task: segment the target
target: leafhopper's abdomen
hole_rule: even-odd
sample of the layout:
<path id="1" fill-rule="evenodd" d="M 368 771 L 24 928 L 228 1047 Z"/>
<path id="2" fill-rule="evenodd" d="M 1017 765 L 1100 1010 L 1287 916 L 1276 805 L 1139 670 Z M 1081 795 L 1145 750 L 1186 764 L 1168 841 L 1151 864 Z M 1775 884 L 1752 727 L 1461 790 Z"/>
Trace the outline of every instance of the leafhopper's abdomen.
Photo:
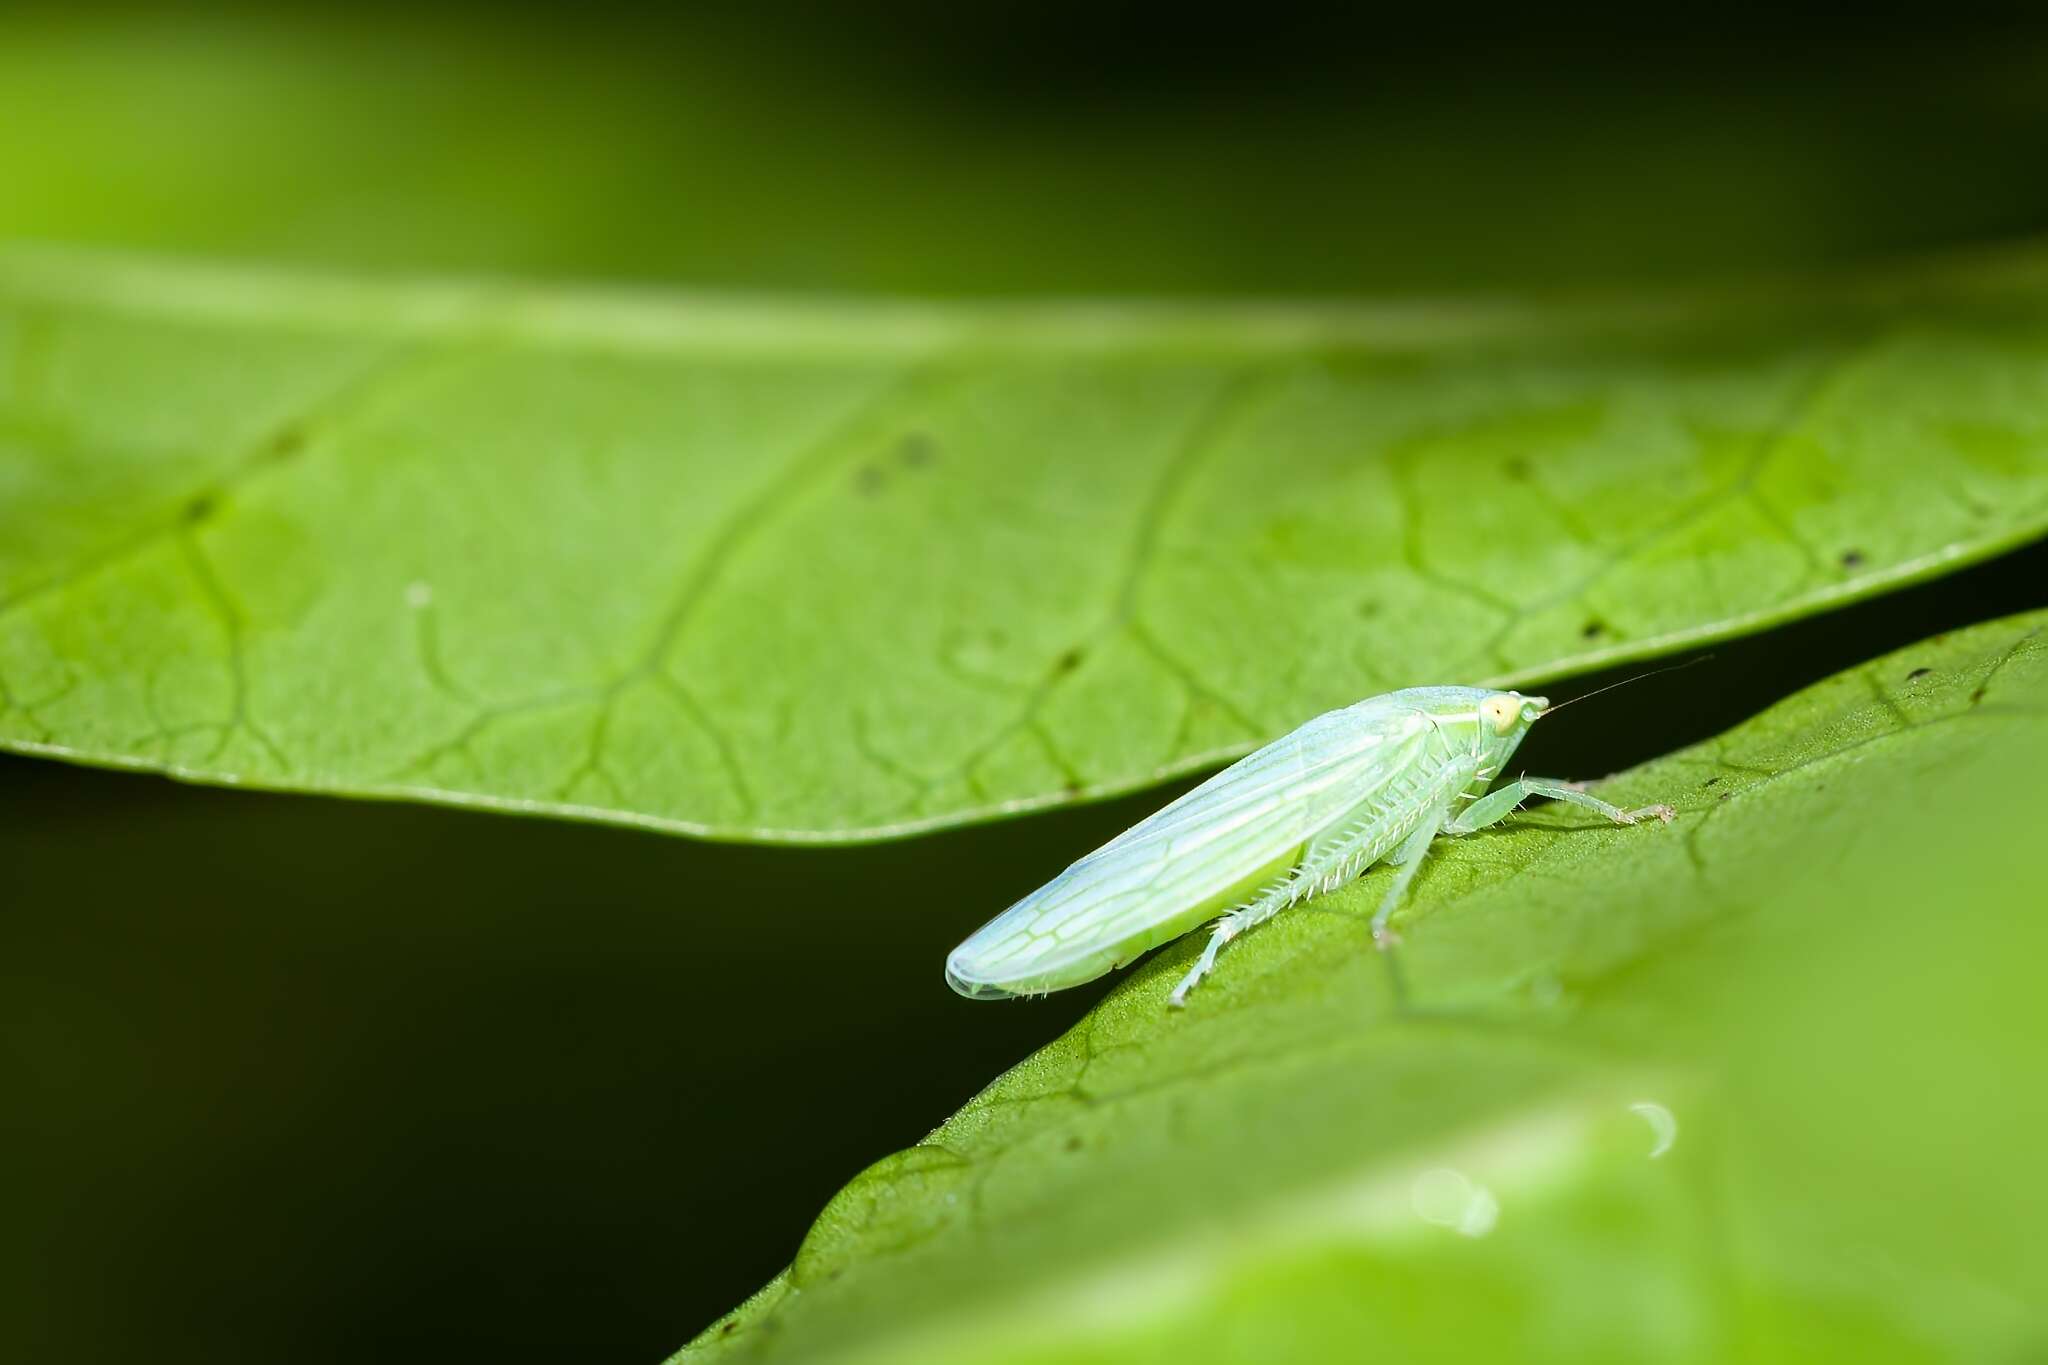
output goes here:
<path id="1" fill-rule="evenodd" d="M 1154 920 L 1120 914 L 1116 920 L 1135 919 L 1139 925 L 1120 937 L 1085 936 L 1086 915 L 1067 915 L 1068 934 L 1029 927 L 1047 906 L 1077 906 L 1084 900 L 1087 859 L 1073 865 L 1044 888 L 1016 904 L 959 947 L 947 958 L 946 979 L 956 992 L 971 998 L 998 998 L 1045 993 L 1085 983 L 1131 961 L 1152 948 L 1175 939 L 1221 911 L 1241 902 L 1295 865 L 1302 849 L 1297 844 L 1229 887 Z"/>
<path id="2" fill-rule="evenodd" d="M 1432 722 L 1394 695 L 1322 715 L 1222 772 L 1087 856 L 992 920 L 954 951 L 947 961 L 946 980 L 960 994 L 980 998 L 1043 993 L 1087 982 L 1192 929 L 1287 871 L 1316 837 L 1328 832 L 1423 759 Z"/>

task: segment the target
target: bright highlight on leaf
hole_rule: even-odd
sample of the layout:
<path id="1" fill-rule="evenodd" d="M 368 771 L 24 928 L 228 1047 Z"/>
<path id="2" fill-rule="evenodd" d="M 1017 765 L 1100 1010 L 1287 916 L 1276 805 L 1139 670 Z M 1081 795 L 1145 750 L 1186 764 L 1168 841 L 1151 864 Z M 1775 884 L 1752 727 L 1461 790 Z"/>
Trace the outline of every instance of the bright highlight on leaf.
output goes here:
<path id="1" fill-rule="evenodd" d="M 1756 628 L 1994 553 L 2048 526 L 2048 264 L 2039 259 L 1751 299 L 1541 310 L 752 303 L 425 284 L 412 287 L 12 250 L 0 269 L 0 746 L 225 783 L 406 798 L 605 820 L 730 839 L 850 839 L 890 835 L 1131 788 L 1248 751 L 1308 716 L 1380 691 L 1448 679 L 1506 686 Z"/>

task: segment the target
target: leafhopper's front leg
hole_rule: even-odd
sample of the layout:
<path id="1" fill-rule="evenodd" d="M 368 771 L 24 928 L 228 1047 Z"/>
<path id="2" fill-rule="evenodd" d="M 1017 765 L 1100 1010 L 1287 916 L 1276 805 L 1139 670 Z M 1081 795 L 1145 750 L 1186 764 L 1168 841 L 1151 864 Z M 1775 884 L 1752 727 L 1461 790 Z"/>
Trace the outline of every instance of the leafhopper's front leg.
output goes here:
<path id="1" fill-rule="evenodd" d="M 1676 813 L 1669 805 L 1655 804 L 1632 810 L 1625 810 L 1589 794 L 1580 785 L 1559 779 L 1522 777 L 1480 798 L 1443 826 L 1443 832 L 1452 835 L 1468 834 L 1501 821 L 1522 802 L 1532 796 L 1545 796 L 1598 812 L 1618 824 L 1631 825 L 1652 816 L 1668 824 Z"/>

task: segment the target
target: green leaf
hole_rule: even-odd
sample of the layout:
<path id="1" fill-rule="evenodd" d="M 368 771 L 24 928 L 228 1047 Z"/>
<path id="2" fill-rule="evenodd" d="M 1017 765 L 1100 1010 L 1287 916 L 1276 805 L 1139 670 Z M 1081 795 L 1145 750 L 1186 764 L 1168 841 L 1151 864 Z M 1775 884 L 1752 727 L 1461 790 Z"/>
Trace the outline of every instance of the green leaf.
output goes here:
<path id="1" fill-rule="evenodd" d="M 0 265 L 0 746 L 207 781 L 432 800 L 754 839 L 848 839 L 896 834 L 1127 789 L 1234 755 L 1324 709 L 1409 683 L 1533 680 L 1740 633 L 1940 572 L 2040 534 L 2048 509 L 2048 257 L 1759 296 L 1609 306 L 1352 308 L 781 304 L 442 285 L 396 286 L 19 250 Z"/>
<path id="2" fill-rule="evenodd" d="M 1261 49 L 1268 76 L 1216 88 L 1198 50 L 1106 49 L 1085 20 L 1046 15 L 1026 37 L 1009 14 L 910 4 L 825 19 L 814 6 L 750 6 L 745 18 L 671 6 L 655 28 L 528 10 L 469 23 L 437 6 L 326 14 L 305 6 L 153 14 L 149 7 L 10 6 L 0 14 L 0 236 L 242 256 L 334 267 L 679 279 L 700 285 L 967 294 L 1043 291 L 1345 294 L 1511 288 L 1817 265 L 2041 231 L 2048 213 L 2040 176 L 2042 57 L 2003 33 L 1860 35 L 1856 62 L 1743 65 L 1739 86 L 1697 53 L 1638 51 L 1624 64 L 1600 44 L 1554 43 L 1537 64 L 1510 37 L 1404 53 L 1377 24 L 1367 45 L 1304 29 Z M 1091 54 L 1080 87 L 1061 30 Z"/>
<path id="3" fill-rule="evenodd" d="M 1612 779 L 1608 797 L 1678 806 L 1674 825 L 1615 828 L 1552 805 L 1433 851 L 1404 920 L 1405 1009 L 1364 929 L 1388 871 L 1280 917 L 1234 945 L 1184 1013 L 1163 1004 L 1199 944 L 1186 941 L 1140 969 L 1068 1035 L 1005 1075 L 924 1141 L 861 1174 L 827 1206 L 783 1277 L 684 1351 L 684 1360 L 963 1362 L 1290 1359 L 2017 1359 L 2048 1330 L 2048 1182 L 2037 1156 L 2048 1096 L 2034 1081 L 2048 1010 L 2038 985 L 2048 873 L 2038 855 L 2040 761 L 2048 757 L 2048 611 L 1938 638 L 1810 688 L 1722 737 Z"/>

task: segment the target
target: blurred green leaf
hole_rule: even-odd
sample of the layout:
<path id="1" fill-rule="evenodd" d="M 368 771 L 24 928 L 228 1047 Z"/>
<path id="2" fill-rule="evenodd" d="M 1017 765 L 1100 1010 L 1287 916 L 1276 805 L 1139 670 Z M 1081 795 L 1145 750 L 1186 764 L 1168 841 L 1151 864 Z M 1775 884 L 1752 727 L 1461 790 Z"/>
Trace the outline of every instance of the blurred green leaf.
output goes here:
<path id="1" fill-rule="evenodd" d="M 1208 67 L 1179 40 L 1118 47 L 1094 15 L 1075 7 L 867 5 L 834 16 L 814 6 L 671 7 L 652 25 L 584 7 L 565 17 L 503 6 L 483 16 L 432 8 L 235 7 L 199 12 L 25 4 L 0 15 L 0 236 L 233 255 L 312 265 L 678 279 L 697 285 L 970 294 L 1033 292 L 1369 293 L 1524 288 L 1822 264 L 2039 231 L 2048 226 L 2046 52 L 2013 34 L 1911 25 L 1909 42 L 1864 24 L 1848 49 L 1828 30 L 1825 60 L 1804 59 L 1775 23 L 1754 43 L 1717 27 L 1718 44 L 1611 46 L 1543 21 L 1537 45 L 1460 27 L 1434 42 L 1365 20 L 1320 33 L 1314 21 L 1224 33 Z"/>
<path id="2" fill-rule="evenodd" d="M 824 305 L 558 294 L 462 285 L 384 286 L 18 250 L 0 272 L 0 744 L 28 752 L 228 783 L 445 801 L 747 839 L 846 839 L 895 834 L 1131 788 L 1235 754 L 1326 708 L 1409 683 L 1537 679 L 1751 630 L 1936 573 L 2038 535 L 2048 518 L 2048 282 L 2040 257 L 1827 291 L 1578 309 Z"/>
<path id="3" fill-rule="evenodd" d="M 1142 968 L 1072 1032 L 1005 1075 L 919 1145 L 876 1164 L 830 1202 L 784 1276 L 682 1353 L 685 1360 L 946 1361 L 2033 1359 L 2048 1336 L 2048 1185 L 2037 1156 L 2048 1097 L 2033 1081 L 2048 1014 L 2038 983 L 2048 872 L 2037 853 L 2039 762 L 2048 756 L 2048 612 L 1941 636 L 1800 693 L 1728 734 L 1611 780 L 1612 800 L 1676 804 L 1673 826 L 1618 829 L 1552 805 L 1433 852 L 1404 923 L 1405 1010 L 1364 930 L 1387 871 L 1283 916 L 1234 945 L 1185 1013 L 1163 1003 L 1198 944 L 1188 941 Z"/>

